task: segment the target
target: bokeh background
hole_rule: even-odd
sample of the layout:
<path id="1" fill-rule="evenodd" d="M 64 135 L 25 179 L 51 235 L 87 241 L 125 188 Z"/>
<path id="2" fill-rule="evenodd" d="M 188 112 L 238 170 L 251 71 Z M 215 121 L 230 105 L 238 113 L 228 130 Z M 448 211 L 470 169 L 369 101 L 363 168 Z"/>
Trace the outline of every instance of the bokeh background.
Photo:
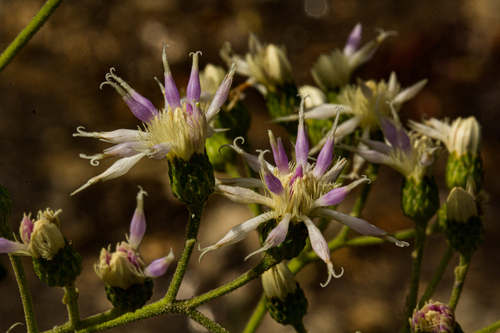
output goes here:
<path id="1" fill-rule="evenodd" d="M 499 227 L 497 197 L 500 188 L 495 165 L 499 164 L 500 49 L 500 2 L 493 0 L 429 1 L 367 0 L 302 0 L 298 1 L 230 0 L 176 0 L 94 1 L 65 1 L 27 46 L 0 75 L 0 183 L 9 189 L 14 203 L 11 224 L 16 230 L 24 212 L 36 212 L 47 207 L 62 208 L 62 229 L 84 258 L 84 271 L 77 281 L 81 314 L 85 317 L 109 309 L 103 285 L 92 270 L 101 249 L 123 240 L 135 208 L 135 196 L 139 184 L 149 193 L 144 203 L 149 228 L 140 250 L 147 261 L 166 255 L 171 246 L 177 256 L 181 253 L 187 216 L 186 208 L 173 198 L 169 187 L 166 161 L 143 160 L 126 175 L 118 179 L 95 185 L 70 198 L 70 193 L 109 166 L 108 161 L 95 168 L 77 155 L 96 153 L 109 146 L 94 139 L 72 138 L 78 125 L 90 131 L 105 131 L 121 128 L 135 129 L 139 124 L 119 95 L 111 87 L 98 88 L 111 67 L 135 89 L 160 107 L 164 102 L 153 76 L 162 78 L 161 43 L 169 44 L 169 60 L 178 87 L 186 87 L 190 68 L 189 52 L 202 50 L 201 67 L 210 62 L 224 67 L 218 53 L 225 41 L 230 41 L 238 54 L 246 53 L 249 32 L 257 34 L 263 42 L 285 45 L 297 85 L 313 84 L 309 71 L 318 56 L 344 44 L 348 34 L 357 22 L 363 23 L 363 44 L 375 37 L 375 28 L 398 31 L 399 35 L 386 40 L 371 61 L 355 72 L 352 79 L 387 79 L 394 70 L 404 88 L 426 77 L 430 82 L 415 99 L 405 104 L 401 112 L 402 120 L 419 120 L 423 114 L 439 118 L 475 115 L 482 125 L 485 187 L 492 197 L 486 205 L 486 237 L 482 248 L 475 254 L 456 317 L 466 332 L 472 332 L 499 319 L 500 311 Z M 309 266 L 296 276 L 309 300 L 309 311 L 304 321 L 310 332 L 396 332 L 404 319 L 402 310 L 410 278 L 410 248 L 399 249 L 391 244 L 341 250 L 332 255 L 335 267 L 344 267 L 346 273 L 323 290 L 319 285 L 326 277 L 324 263 Z M 258 262 L 258 257 L 243 262 L 244 256 L 259 247 L 256 234 L 244 242 L 210 253 L 198 264 L 195 253 L 180 293 L 182 298 L 199 294 L 234 279 Z M 411 227 L 411 222 L 403 216 L 399 208 L 400 176 L 387 168 L 382 168 L 363 217 L 388 232 Z M 240 290 L 208 304 L 201 309 L 232 332 L 241 331 L 258 301 L 261 291 L 260 281 L 254 281 Z M 199 237 L 203 246 L 216 243 L 231 227 L 252 216 L 249 209 L 212 196 L 207 206 Z M 40 329 L 45 330 L 66 321 L 67 313 L 61 301 L 63 290 L 46 286 L 38 280 L 27 257 L 25 262 Z M 0 0 L 0 50 L 4 49 L 42 6 L 44 1 Z M 23 321 L 22 306 L 7 256 L 2 255 L 0 262 L 10 273 L 0 284 L 0 331 L 6 331 L 13 323 Z M 262 97 L 256 92 L 248 91 L 244 102 L 253 114 L 250 136 L 253 148 L 267 147 L 267 129 L 271 128 L 283 137 L 286 133 L 269 120 Z M 112 332 L 189 332 L 198 330 L 184 316 L 168 315 L 113 329 Z M 431 236 L 424 261 L 421 288 L 425 288 L 444 251 L 445 241 L 442 236 Z M 447 302 L 453 283 L 453 267 L 459 259 L 454 257 L 433 299 Z M 168 287 L 174 267 L 164 276 L 156 280 L 153 300 L 160 299 Z M 258 332 L 292 332 L 291 327 L 279 326 L 267 315 Z M 441 198 L 446 198 L 443 176 L 445 155 L 435 173 L 442 189 Z M 341 206 L 341 211 L 350 212 L 355 196 L 354 192 Z M 333 236 L 339 227 L 333 222 L 326 233 Z M 26 329 L 21 326 L 12 331 L 18 333 Z M 245 81 L 239 76 L 234 83 Z"/>

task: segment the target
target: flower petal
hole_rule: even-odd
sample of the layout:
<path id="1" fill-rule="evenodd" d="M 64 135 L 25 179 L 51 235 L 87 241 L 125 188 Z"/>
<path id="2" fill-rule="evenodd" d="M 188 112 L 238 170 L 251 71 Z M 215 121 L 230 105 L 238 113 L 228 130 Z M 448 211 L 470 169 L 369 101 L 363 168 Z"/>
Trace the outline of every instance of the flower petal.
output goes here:
<path id="1" fill-rule="evenodd" d="M 146 230 L 146 221 L 144 212 L 143 207 L 143 195 L 147 193 L 139 186 L 140 190 L 137 195 L 137 206 L 132 219 L 130 227 L 130 235 L 128 241 L 131 246 L 137 250 L 142 240 Z"/>
<path id="2" fill-rule="evenodd" d="M 176 108 L 181 108 L 179 93 L 172 76 L 169 66 L 167 58 L 166 49 L 167 45 L 163 45 L 162 59 L 164 67 L 165 83 L 165 97 L 168 103 L 171 107 L 174 112 Z"/>
<path id="3" fill-rule="evenodd" d="M 71 196 L 81 191 L 91 185 L 96 183 L 100 181 L 105 181 L 113 179 L 121 176 L 127 173 L 130 169 L 133 166 L 142 158 L 147 155 L 145 153 L 141 153 L 134 156 L 130 157 L 123 158 L 114 163 L 114 164 L 103 173 L 95 177 L 91 178 L 88 182 L 72 193 L 70 194 Z"/>
<path id="4" fill-rule="evenodd" d="M 135 142 L 140 141 L 146 138 L 147 134 L 143 132 L 137 130 L 133 130 L 121 129 L 109 132 L 88 132 L 82 131 L 85 129 L 82 125 L 77 128 L 78 133 L 74 133 L 72 137 L 89 137 L 98 138 L 104 141 L 116 144 L 130 142 Z"/>
<path id="5" fill-rule="evenodd" d="M 0 253 L 8 253 L 15 254 L 30 255 L 28 251 L 28 245 L 8 240 L 0 237 Z"/>
<path id="6" fill-rule="evenodd" d="M 163 258 L 157 259 L 152 262 L 144 271 L 144 275 L 151 278 L 155 278 L 164 275 L 169 266 L 169 264 L 173 261 L 174 257 L 174 256 L 173 252 L 171 247 L 169 255 Z"/>
<path id="7" fill-rule="evenodd" d="M 279 137 L 277 142 L 271 130 L 268 130 L 268 134 L 269 136 L 273 154 L 276 165 L 279 171 L 283 174 L 288 174 L 290 171 L 288 163 L 288 159 L 282 143 L 281 138 L 280 139 Z"/>
<path id="8" fill-rule="evenodd" d="M 193 55 L 193 62 L 190 77 L 187 88 L 187 99 L 190 103 L 194 101 L 199 102 L 201 93 L 201 88 L 199 74 L 198 59 L 202 52 L 198 51 L 190 53 L 190 56 Z"/>
<path id="9" fill-rule="evenodd" d="M 384 239 L 394 243 L 398 246 L 402 247 L 410 245 L 408 243 L 397 239 L 387 234 L 387 232 L 375 226 L 364 220 L 332 210 L 323 208 L 318 210 L 318 214 L 330 217 L 343 224 L 351 228 L 361 234 L 375 237 Z"/>
<path id="10" fill-rule="evenodd" d="M 263 156 L 266 152 L 270 152 L 267 150 L 263 151 L 261 151 L 259 155 L 259 160 L 262 166 L 261 173 L 263 174 L 264 180 L 266 184 L 268 189 L 272 192 L 278 195 L 282 195 L 284 193 L 284 189 L 283 186 L 280 181 L 269 169 L 265 160 Z"/>
<path id="11" fill-rule="evenodd" d="M 214 119 L 218 112 L 221 107 L 228 97 L 232 82 L 236 69 L 234 62 L 231 66 L 230 71 L 225 77 L 214 96 L 206 113 L 207 122 L 210 123 Z"/>
<path id="12" fill-rule="evenodd" d="M 258 253 L 266 251 L 271 248 L 280 245 L 285 239 L 288 231 L 289 225 L 291 218 L 291 213 L 286 213 L 282 220 L 269 234 L 264 243 L 264 246 L 258 250 L 248 255 L 245 259 L 245 261 L 250 257 Z"/>
<path id="13" fill-rule="evenodd" d="M 233 244 L 239 242 L 245 238 L 254 230 L 261 224 L 275 217 L 276 212 L 268 212 L 246 221 L 234 227 L 219 241 L 214 245 L 202 249 L 200 244 L 198 248 L 202 252 L 198 260 L 201 261 L 201 259 L 206 253 L 210 251 L 215 250 L 223 246 Z"/>
<path id="14" fill-rule="evenodd" d="M 304 103 L 305 97 L 302 98 L 299 109 L 299 121 L 297 137 L 295 148 L 296 162 L 301 165 L 305 168 L 307 167 L 307 160 L 309 152 L 309 147 L 307 135 L 306 130 L 304 124 Z"/>
<path id="15" fill-rule="evenodd" d="M 349 36 L 346 44 L 343 51 L 346 56 L 351 56 L 358 48 L 360 44 L 362 35 L 362 27 L 361 23 L 357 23 L 356 25 L 351 32 Z"/>
<path id="16" fill-rule="evenodd" d="M 214 186 L 214 192 L 225 197 L 230 200 L 237 203 L 244 204 L 250 204 L 254 203 L 263 204 L 271 207 L 273 206 L 273 202 L 271 198 L 261 195 L 254 191 L 253 190 L 241 187 L 229 186 L 219 184 Z"/>

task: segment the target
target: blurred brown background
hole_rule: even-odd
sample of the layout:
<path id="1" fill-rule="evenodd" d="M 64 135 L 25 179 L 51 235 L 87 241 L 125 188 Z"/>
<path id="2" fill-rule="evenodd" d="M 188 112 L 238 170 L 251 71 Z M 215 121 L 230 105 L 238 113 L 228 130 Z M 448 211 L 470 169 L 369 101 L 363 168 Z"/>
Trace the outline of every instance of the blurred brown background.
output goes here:
<path id="1" fill-rule="evenodd" d="M 135 89 L 161 108 L 163 100 L 153 76 L 162 77 L 161 42 L 169 44 L 169 60 L 178 87 L 186 87 L 190 68 L 189 52 L 202 50 L 201 67 L 210 62 L 224 67 L 218 53 L 225 40 L 231 41 L 236 53 L 246 53 L 249 32 L 254 32 L 265 42 L 286 45 L 297 85 L 314 84 L 308 70 L 320 54 L 343 46 L 349 32 L 357 22 L 363 23 L 363 44 L 375 37 L 375 28 L 398 31 L 399 36 L 387 39 L 370 62 L 355 73 L 353 78 L 386 79 L 394 69 L 404 88 L 426 77 L 430 81 L 424 90 L 401 110 L 402 118 L 418 120 L 424 114 L 439 118 L 475 115 L 481 123 L 484 135 L 483 154 L 486 179 L 485 188 L 492 196 L 486 207 L 486 241 L 474 257 L 456 317 L 466 332 L 471 332 L 500 319 L 499 244 L 498 208 L 496 198 L 500 188 L 494 165 L 499 162 L 500 52 L 500 2 L 495 0 L 432 1 L 362 0 L 240 1 L 137 0 L 133 1 L 65 1 L 28 45 L 0 75 L 0 183 L 9 189 L 14 205 L 11 223 L 16 230 L 24 212 L 36 212 L 47 207 L 62 208 L 62 229 L 84 257 L 84 271 L 77 281 L 81 314 L 85 317 L 110 308 L 103 285 L 92 270 L 101 248 L 123 240 L 135 208 L 135 196 L 139 184 L 149 193 L 144 205 L 149 227 L 140 250 L 147 261 L 166 255 L 171 246 L 178 259 L 182 249 L 187 210 L 170 195 L 166 161 L 143 160 L 126 175 L 118 179 L 94 185 L 71 198 L 68 194 L 112 164 L 104 162 L 96 168 L 77 156 L 81 153 L 94 154 L 109 146 L 94 139 L 71 137 L 79 125 L 90 131 L 106 131 L 122 128 L 134 129 L 139 123 L 118 94 L 109 87 L 98 90 L 111 66 Z M 310 265 L 297 276 L 309 299 L 309 311 L 304 323 L 310 332 L 397 332 L 404 318 L 402 310 L 410 277 L 410 248 L 400 249 L 390 243 L 379 246 L 341 250 L 332 255 L 335 267 L 344 267 L 346 273 L 323 290 L 319 285 L 326 277 L 324 264 Z M 210 253 L 198 264 L 195 252 L 180 294 L 184 298 L 207 291 L 233 279 L 257 263 L 258 257 L 244 262 L 242 258 L 259 246 L 255 234 L 244 242 Z M 363 217 L 388 232 L 411 227 L 411 222 L 402 215 L 399 206 L 400 175 L 383 167 Z M 233 293 L 206 305 L 201 309 L 232 332 L 241 331 L 259 298 L 262 286 L 256 281 Z M 232 227 L 252 215 L 247 208 L 213 196 L 207 206 L 199 238 L 203 246 L 213 244 Z M 40 329 L 45 330 L 66 321 L 67 315 L 60 288 L 50 288 L 38 281 L 27 257 L 25 261 Z M 0 0 L 0 50 L 4 49 L 40 8 L 44 1 Z M 0 261 L 9 271 L 8 277 L 0 283 L 0 331 L 4 333 L 12 324 L 23 320 L 21 303 L 7 256 L 1 255 Z M 168 315 L 117 328 L 111 332 L 183 332 L 196 331 L 185 317 Z M 254 115 L 250 137 L 254 148 L 268 147 L 266 129 L 278 127 L 269 124 L 261 95 L 248 91 L 245 103 Z M 445 248 L 443 236 L 432 236 L 426 253 L 421 288 L 425 288 Z M 446 302 L 449 298 L 454 277 L 452 268 L 459 260 L 454 258 L 433 299 Z M 156 281 L 153 300 L 164 296 L 175 266 Z M 291 328 L 278 325 L 267 315 L 259 332 L 293 332 Z M 435 174 L 443 189 L 443 173 L 446 155 Z M 351 209 L 355 193 L 340 207 L 345 213 Z M 326 233 L 333 235 L 339 226 L 333 222 Z M 16 327 L 12 332 L 22 332 L 25 327 Z M 447 193 L 444 189 L 440 196 L 445 200 Z"/>

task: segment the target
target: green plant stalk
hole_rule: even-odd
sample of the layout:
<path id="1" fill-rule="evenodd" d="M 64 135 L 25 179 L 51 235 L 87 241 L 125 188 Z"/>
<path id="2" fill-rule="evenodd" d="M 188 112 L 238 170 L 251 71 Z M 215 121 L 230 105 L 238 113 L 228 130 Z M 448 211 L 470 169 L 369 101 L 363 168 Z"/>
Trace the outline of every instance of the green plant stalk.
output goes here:
<path id="1" fill-rule="evenodd" d="M 486 327 L 475 332 L 473 333 L 493 333 L 500 329 L 500 320 Z"/>
<path id="2" fill-rule="evenodd" d="M 6 67 L 13 59 L 31 39 L 36 33 L 43 25 L 62 2 L 64 0 L 48 0 L 45 4 L 40 10 L 21 32 L 12 42 L 5 50 L 0 56 L 0 72 L 2 72 Z"/>
<path id="3" fill-rule="evenodd" d="M 78 304 L 77 300 L 79 293 L 75 286 L 74 282 L 72 285 L 64 286 L 65 294 L 63 298 L 63 303 L 66 304 L 68 312 L 70 327 L 77 328 L 81 321 L 80 316 Z"/>
<path id="4" fill-rule="evenodd" d="M 189 216 L 188 223 L 186 229 L 187 229 L 186 240 L 182 254 L 177 266 L 176 270 L 169 288 L 164 298 L 167 303 L 171 303 L 175 300 L 181 285 L 184 275 L 195 245 L 200 225 L 200 222 L 204 206 L 204 204 L 199 206 L 188 206 Z"/>
<path id="5" fill-rule="evenodd" d="M 252 315 L 247 323 L 247 324 L 243 332 L 244 333 L 254 333 L 257 329 L 260 324 L 260 323 L 267 312 L 266 303 L 266 299 L 264 294 L 262 294 L 261 298 Z"/>
<path id="6" fill-rule="evenodd" d="M 39 333 L 38 329 L 35 314 L 32 300 L 27 279 L 22 263 L 22 259 L 18 256 L 13 255 L 9 253 L 9 257 L 14 271 L 22 301 L 28 333 Z"/>
<path id="7" fill-rule="evenodd" d="M 441 280 L 445 272 L 452 257 L 454 252 L 452 248 L 448 244 L 447 248 L 439 265 L 431 280 L 418 304 L 419 310 L 425 303 L 425 302 L 429 301 L 433 294 L 437 286 Z"/>
<path id="8" fill-rule="evenodd" d="M 182 313 L 184 314 L 198 323 L 209 330 L 209 332 L 220 333 L 228 333 L 228 331 L 215 322 L 213 321 L 202 313 L 196 310 L 186 310 L 188 311 Z"/>
<path id="9" fill-rule="evenodd" d="M 301 323 L 292 324 L 293 327 L 297 333 L 307 333 L 307 330 L 304 325 L 302 321 L 299 322 Z"/>
<path id="10" fill-rule="evenodd" d="M 251 281 L 263 274 L 267 270 L 277 264 L 274 258 L 266 255 L 261 262 L 238 278 L 227 284 L 204 294 L 190 299 L 168 302 L 164 298 L 154 303 L 145 306 L 132 313 L 128 313 L 122 314 L 114 309 L 88 318 L 81 321 L 79 327 L 79 333 L 87 333 L 100 331 L 149 318 L 156 316 L 170 313 L 175 314 L 187 314 L 195 308 L 214 299 L 222 296 L 241 287 Z M 61 326 L 45 332 L 60 333 L 69 333 L 74 331 L 69 323 L 67 323 Z"/>
<path id="11" fill-rule="evenodd" d="M 420 275 L 422 264 L 423 254 L 425 249 L 426 241 L 426 229 L 427 223 L 419 222 L 415 222 L 415 245 L 412 254 L 413 259 L 411 279 L 410 286 L 410 290 L 408 295 L 406 309 L 405 314 L 406 318 L 402 328 L 401 327 L 400 333 L 409 332 L 410 328 L 407 319 L 411 314 L 417 305 L 418 293 L 420 279 Z"/>
<path id="12" fill-rule="evenodd" d="M 455 281 L 450 300 L 448 305 L 454 310 L 455 310 L 459 300 L 462 291 L 464 286 L 465 280 L 470 265 L 471 257 L 467 258 L 461 255 L 460 254 L 460 258 L 459 265 L 455 269 Z"/>

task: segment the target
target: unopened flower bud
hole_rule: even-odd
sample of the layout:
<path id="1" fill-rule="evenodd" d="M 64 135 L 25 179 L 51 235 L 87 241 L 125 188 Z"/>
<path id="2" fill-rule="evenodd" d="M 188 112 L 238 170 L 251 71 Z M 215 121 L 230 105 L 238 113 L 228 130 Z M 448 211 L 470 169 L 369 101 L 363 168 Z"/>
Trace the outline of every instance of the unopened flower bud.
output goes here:
<path id="1" fill-rule="evenodd" d="M 116 246 L 116 252 L 111 252 L 110 248 L 106 249 L 102 249 L 98 263 L 94 267 L 96 273 L 105 283 L 105 287 L 108 300 L 112 303 L 114 307 L 122 311 L 127 312 L 134 311 L 142 307 L 151 298 L 153 290 L 153 278 L 163 275 L 167 269 L 174 256 L 171 249 L 169 256 L 155 260 L 147 267 L 138 249 L 146 230 L 146 221 L 143 209 L 143 195 L 147 193 L 141 189 L 137 196 L 137 207 L 130 226 L 130 234 L 127 238 L 127 242 L 122 242 Z"/>
<path id="2" fill-rule="evenodd" d="M 465 257 L 470 257 L 473 253 L 477 251 L 484 239 L 484 230 L 481 219 L 478 215 L 477 207 L 474 197 L 464 189 L 459 187 L 454 187 L 448 198 L 447 203 L 446 237 L 451 247 Z"/>
<path id="3" fill-rule="evenodd" d="M 58 216 L 61 210 L 55 212 L 48 208 L 46 211 L 39 211 L 37 215 L 37 219 L 34 223 L 25 215 L 21 224 L 20 231 L 22 240 L 28 247 L 28 252 L 33 258 L 33 262 L 36 273 L 43 282 L 52 287 L 57 286 L 62 287 L 72 284 L 81 273 L 82 265 L 81 257 L 63 235 L 60 229 L 60 221 Z"/>
<path id="4" fill-rule="evenodd" d="M 401 204 L 403 211 L 405 215 L 418 223 L 422 223 L 426 224 L 439 209 L 439 190 L 433 176 L 425 176 L 419 181 L 412 177 L 408 179 L 404 178 L 403 182 Z"/>
<path id="5" fill-rule="evenodd" d="M 412 332 L 417 333 L 421 332 L 432 333 L 454 333 L 456 325 L 454 313 L 452 309 L 449 305 L 438 302 L 434 302 L 430 300 L 419 310 L 414 309 L 413 317 L 409 319 Z"/>
<path id="6" fill-rule="evenodd" d="M 269 311 L 272 318 L 282 325 L 291 325 L 296 326 L 301 325 L 303 316 L 307 313 L 308 302 L 303 292 L 298 283 L 294 280 L 294 276 L 285 263 L 282 262 L 265 272 L 262 276 L 262 280 L 265 296 L 266 294 L 266 306 Z"/>

